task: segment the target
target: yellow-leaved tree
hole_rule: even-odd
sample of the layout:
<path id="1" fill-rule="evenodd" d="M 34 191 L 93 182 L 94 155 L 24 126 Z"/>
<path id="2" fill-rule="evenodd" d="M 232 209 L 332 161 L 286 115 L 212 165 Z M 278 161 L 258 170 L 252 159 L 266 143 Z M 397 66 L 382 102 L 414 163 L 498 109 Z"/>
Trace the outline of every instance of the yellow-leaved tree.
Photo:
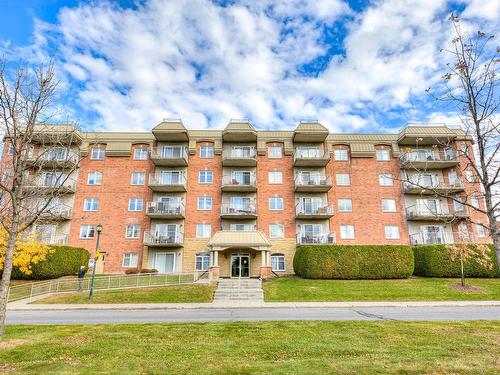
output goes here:
<path id="1" fill-rule="evenodd" d="M 30 275 L 32 272 L 32 267 L 36 264 L 45 260 L 48 254 L 53 251 L 51 247 L 38 242 L 36 234 L 35 234 L 21 238 L 18 238 L 14 251 L 13 266 L 18 268 L 23 275 Z M 8 237 L 8 233 L 3 226 L 0 226 L 0 270 L 2 270 L 5 258 Z"/>

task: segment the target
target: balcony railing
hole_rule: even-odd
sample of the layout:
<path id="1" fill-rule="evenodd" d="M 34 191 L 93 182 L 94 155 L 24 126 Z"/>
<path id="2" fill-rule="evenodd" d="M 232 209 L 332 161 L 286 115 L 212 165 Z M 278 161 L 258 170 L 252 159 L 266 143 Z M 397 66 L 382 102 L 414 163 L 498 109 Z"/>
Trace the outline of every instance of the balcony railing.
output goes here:
<path id="1" fill-rule="evenodd" d="M 254 201 L 247 204 L 243 204 L 223 203 L 221 206 L 221 215 L 224 216 L 250 216 L 248 217 L 256 216 L 257 212 L 256 206 L 256 202 Z"/>
<path id="2" fill-rule="evenodd" d="M 188 162 L 188 155 L 187 148 L 182 146 L 177 147 L 155 147 L 150 149 L 150 156 L 153 162 L 157 165 L 168 165 L 172 166 L 181 165 L 185 166 Z"/>
<path id="3" fill-rule="evenodd" d="M 257 225 L 251 224 L 241 224 L 245 226 L 241 228 L 243 229 L 236 229 L 239 227 L 229 225 L 224 227 L 223 230 L 233 231 L 242 232 L 256 231 L 257 229 Z"/>
<path id="4" fill-rule="evenodd" d="M 330 158 L 330 154 L 320 149 L 315 150 L 311 149 L 303 149 L 297 148 L 294 153 L 294 166 L 324 166 L 329 163 Z"/>
<path id="5" fill-rule="evenodd" d="M 309 192 L 307 191 L 316 192 L 324 192 L 329 191 L 332 186 L 331 176 L 326 176 L 305 174 L 299 173 L 295 179 L 295 190 L 300 191 Z"/>
<path id="6" fill-rule="evenodd" d="M 444 231 L 439 233 L 431 232 L 421 232 L 410 234 L 410 245 L 420 245 L 441 244 L 449 244 L 455 242 L 452 234 Z"/>
<path id="7" fill-rule="evenodd" d="M 298 245 L 309 244 L 332 244 L 336 243 L 336 237 L 334 233 L 320 234 L 314 234 L 298 233 L 297 236 L 297 243 Z"/>
<path id="8" fill-rule="evenodd" d="M 155 202 L 148 202 L 147 207 L 146 214 L 153 216 L 166 216 L 179 217 L 184 216 L 185 212 L 185 205 L 181 202 L 176 203 L 168 202 L 157 201 Z"/>
<path id="9" fill-rule="evenodd" d="M 72 213 L 72 208 L 69 206 L 63 205 L 59 205 L 54 207 L 48 208 L 43 212 L 41 213 L 39 217 L 40 219 L 45 221 L 58 220 L 67 220 L 71 219 Z"/>
<path id="10" fill-rule="evenodd" d="M 441 220 L 458 218 L 468 216 L 468 212 L 467 207 L 463 207 L 458 209 L 454 208 L 450 209 L 445 205 L 439 205 L 436 207 L 427 207 L 424 205 L 413 205 L 406 208 L 406 211 L 408 219 L 425 220 Z"/>
<path id="11" fill-rule="evenodd" d="M 447 168 L 456 165 L 459 161 L 454 151 L 452 150 L 441 153 L 436 150 L 412 150 L 411 152 L 403 153 L 400 157 L 400 163 L 403 168 L 407 167 L 419 169 L 430 169 Z"/>
<path id="12" fill-rule="evenodd" d="M 328 218 L 333 216 L 334 212 L 332 203 L 323 204 L 319 205 L 305 205 L 300 203 L 296 205 L 296 216 L 301 217 L 323 217 Z"/>
<path id="13" fill-rule="evenodd" d="M 150 232 L 151 233 L 145 232 L 144 235 L 144 244 L 150 246 L 177 246 L 183 244 L 183 234 L 181 230 L 175 231 L 169 231 L 164 233 Z"/>
<path id="14" fill-rule="evenodd" d="M 254 172 L 250 174 L 240 175 L 234 176 L 236 175 L 224 175 L 222 178 L 222 186 L 227 188 L 228 187 L 233 187 L 237 188 L 241 187 L 245 188 L 246 187 L 256 187 L 256 177 Z"/>
<path id="15" fill-rule="evenodd" d="M 429 181 L 424 178 L 418 179 L 420 178 L 412 177 L 411 181 L 404 181 L 403 185 L 405 193 L 419 193 L 432 194 L 433 189 L 434 190 L 455 192 L 464 190 L 464 185 L 462 180 L 457 178 L 456 180 L 450 182 L 440 178 L 433 179 L 432 181 Z"/>
<path id="16" fill-rule="evenodd" d="M 66 234 L 55 233 L 55 234 L 39 232 L 30 235 L 26 235 L 25 240 L 29 238 L 35 239 L 37 241 L 44 244 L 49 245 L 59 245 L 57 244 L 63 245 L 67 243 L 68 235 Z"/>
<path id="17" fill-rule="evenodd" d="M 27 158 L 28 163 L 37 165 L 50 167 L 57 166 L 73 166 L 78 164 L 80 159 L 79 154 L 74 152 L 62 154 L 48 150 L 38 150 L 30 152 Z"/>
<path id="18" fill-rule="evenodd" d="M 255 166 L 257 161 L 257 154 L 255 148 L 251 147 L 251 148 L 238 149 L 240 148 L 233 149 L 224 149 L 222 155 L 222 162 L 223 166 Z"/>
<path id="19" fill-rule="evenodd" d="M 178 191 L 185 190 L 186 184 L 186 178 L 184 173 L 176 174 L 169 174 L 155 173 L 149 175 L 149 185 L 152 189 L 162 191 Z"/>
<path id="20" fill-rule="evenodd" d="M 29 189 L 43 189 L 52 190 L 60 192 L 75 192 L 76 188 L 76 180 L 70 178 L 62 177 L 58 179 L 45 179 L 34 176 L 26 179 L 26 187 Z"/>

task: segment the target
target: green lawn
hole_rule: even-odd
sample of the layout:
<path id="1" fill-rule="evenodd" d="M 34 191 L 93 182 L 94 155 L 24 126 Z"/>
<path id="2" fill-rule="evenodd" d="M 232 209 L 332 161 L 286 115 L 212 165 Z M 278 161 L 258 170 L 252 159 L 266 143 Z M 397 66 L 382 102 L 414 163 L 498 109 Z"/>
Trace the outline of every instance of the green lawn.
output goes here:
<path id="1" fill-rule="evenodd" d="M 325 374 L 335 373 L 356 374 L 496 374 L 500 366 L 500 322 L 492 321 L 458 322 L 266 322 L 183 324 L 150 324 L 71 326 L 7 326 L 4 347 L 0 352 L 0 374 L 42 374 L 46 373 L 89 374 L 103 373 L 118 374 L 139 373 L 146 374 Z"/>
<path id="2" fill-rule="evenodd" d="M 76 293 L 67 293 L 50 296 L 32 303 L 48 303 L 52 304 L 79 303 L 163 303 L 174 302 L 178 303 L 211 302 L 213 298 L 213 294 L 214 288 L 207 285 L 176 285 L 176 286 L 145 288 L 102 291 L 95 291 L 92 299 L 88 301 L 88 292 Z"/>
<path id="3" fill-rule="evenodd" d="M 274 279 L 263 284 L 266 302 L 291 301 L 404 301 L 475 300 L 500 300 L 500 279 L 466 279 L 466 284 L 481 288 L 478 292 L 465 292 L 454 289 L 449 285 L 459 283 L 460 279 L 414 277 L 398 280 L 319 280 L 303 279 L 290 277 Z"/>

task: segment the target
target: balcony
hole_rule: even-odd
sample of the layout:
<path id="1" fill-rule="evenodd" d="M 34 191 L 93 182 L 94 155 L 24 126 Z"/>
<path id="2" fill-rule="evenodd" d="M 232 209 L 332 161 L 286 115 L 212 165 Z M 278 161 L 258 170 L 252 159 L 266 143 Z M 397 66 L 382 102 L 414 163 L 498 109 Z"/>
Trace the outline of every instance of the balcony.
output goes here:
<path id="1" fill-rule="evenodd" d="M 450 210 L 445 206 L 439 206 L 436 208 L 430 208 L 425 206 L 419 205 L 414 205 L 406 208 L 407 219 L 413 221 L 448 221 L 465 218 L 469 216 L 468 212 L 467 207 L 463 207 L 457 210 L 455 209 Z"/>
<path id="2" fill-rule="evenodd" d="M 255 167 L 257 164 L 257 158 L 256 149 L 253 147 L 246 148 L 237 148 L 227 149 L 223 150 L 222 157 L 222 165 L 226 167 Z"/>
<path id="3" fill-rule="evenodd" d="M 32 177 L 27 179 L 25 189 L 32 191 L 38 191 L 42 194 L 51 194 L 55 193 L 60 194 L 71 194 L 75 193 L 76 189 L 76 180 L 64 177 L 56 178 L 42 178 Z"/>
<path id="4" fill-rule="evenodd" d="M 28 166 L 36 167 L 42 169 L 46 168 L 61 169 L 71 169 L 76 167 L 80 161 L 79 154 L 75 153 L 67 154 L 66 149 L 62 152 L 57 152 L 57 150 L 45 149 L 47 150 L 42 150 L 34 151 L 29 154 L 27 158 L 27 162 Z"/>
<path id="5" fill-rule="evenodd" d="M 186 178 L 184 173 L 168 174 L 170 173 L 155 173 L 149 175 L 149 180 L 148 185 L 151 190 L 159 192 L 186 192 Z"/>
<path id="6" fill-rule="evenodd" d="M 255 172 L 250 174 L 236 175 L 224 175 L 222 179 L 222 191 L 227 192 L 256 192 L 257 189 Z"/>
<path id="7" fill-rule="evenodd" d="M 330 160 L 330 154 L 319 149 L 299 149 L 301 148 L 295 150 L 294 155 L 294 166 L 299 167 L 323 167 L 327 165 Z"/>
<path id="8" fill-rule="evenodd" d="M 146 215 L 152 219 L 181 219 L 185 217 L 185 208 L 184 204 L 180 202 L 178 203 L 164 202 L 159 201 L 155 202 L 147 202 Z"/>
<path id="9" fill-rule="evenodd" d="M 297 234 L 297 245 L 324 244 L 335 244 L 336 242 L 336 238 L 335 233 L 321 234 L 312 234 L 301 233 Z"/>
<path id="10" fill-rule="evenodd" d="M 424 179 L 419 180 L 412 177 L 412 181 L 404 181 L 403 186 L 404 192 L 407 194 L 433 195 L 437 192 L 447 194 L 456 193 L 464 191 L 464 186 L 463 182 L 459 179 L 451 182 L 445 182 L 443 178 L 438 179 L 434 179 L 431 181 Z"/>
<path id="11" fill-rule="evenodd" d="M 325 205 L 318 206 L 312 205 L 306 205 L 299 203 L 296 207 L 296 219 L 329 219 L 334 215 L 333 204 L 329 203 Z"/>
<path id="12" fill-rule="evenodd" d="M 179 167 L 183 167 L 188 165 L 188 155 L 187 148 L 179 146 L 177 147 L 167 147 L 159 147 L 151 148 L 150 152 L 150 156 L 153 163 L 158 166 Z"/>
<path id="13" fill-rule="evenodd" d="M 47 208 L 47 209 L 39 215 L 39 220 L 45 222 L 59 221 L 63 221 L 70 220 L 72 216 L 72 207 L 64 205 L 59 205 L 51 208 Z"/>
<path id="14" fill-rule="evenodd" d="M 332 182 L 330 176 L 313 175 L 298 173 L 295 179 L 295 192 L 313 193 L 328 192 L 332 187 Z"/>
<path id="15" fill-rule="evenodd" d="M 400 164 L 402 168 L 407 169 L 424 170 L 449 168 L 458 165 L 459 160 L 456 156 L 455 152 L 450 149 L 442 154 L 436 150 L 414 150 L 407 153 L 403 153 L 400 157 Z"/>
<path id="16" fill-rule="evenodd" d="M 68 240 L 68 234 L 52 233 L 36 232 L 30 234 L 24 235 L 23 241 L 32 239 L 37 241 L 43 244 L 50 245 L 62 245 L 67 244 Z"/>
<path id="17" fill-rule="evenodd" d="M 183 234 L 180 229 L 176 231 L 167 232 L 163 233 L 159 233 L 151 232 L 152 233 L 144 232 L 144 245 L 151 247 L 179 247 L 183 246 Z"/>
<path id="18" fill-rule="evenodd" d="M 257 217 L 257 213 L 255 201 L 251 203 L 242 205 L 240 204 L 223 203 L 221 207 L 221 218 L 226 219 L 254 219 Z"/>
<path id="19" fill-rule="evenodd" d="M 443 231 L 439 233 L 433 232 L 421 232 L 410 234 L 410 243 L 413 247 L 413 245 L 421 245 L 444 244 L 450 244 L 454 242 L 453 234 Z"/>

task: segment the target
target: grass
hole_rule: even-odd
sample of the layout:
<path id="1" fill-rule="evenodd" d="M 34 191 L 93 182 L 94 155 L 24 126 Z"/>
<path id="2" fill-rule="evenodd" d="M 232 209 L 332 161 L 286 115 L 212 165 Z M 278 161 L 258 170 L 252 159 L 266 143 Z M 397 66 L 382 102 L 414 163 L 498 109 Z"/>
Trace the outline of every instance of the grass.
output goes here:
<path id="1" fill-rule="evenodd" d="M 500 279 L 466 279 L 466 284 L 481 288 L 475 292 L 466 292 L 457 290 L 451 287 L 451 284 L 460 283 L 460 279 L 412 277 L 408 279 L 394 280 L 314 280 L 289 277 L 271 280 L 263 284 L 265 300 L 269 302 L 292 301 L 423 301 L 500 300 Z"/>
<path id="2" fill-rule="evenodd" d="M 207 285 L 178 285 L 174 286 L 147 288 L 118 290 L 102 291 L 98 290 L 94 292 L 93 298 L 89 301 L 87 292 L 77 293 L 67 293 L 54 295 L 38 300 L 32 303 L 57 304 L 69 304 L 92 303 L 96 304 L 121 303 L 166 303 L 170 302 L 183 303 L 208 302 L 212 302 L 214 288 Z"/>
<path id="3" fill-rule="evenodd" d="M 0 374 L 31 374 L 52 373 L 85 374 L 107 373 L 112 374 L 146 373 L 151 374 L 322 374 L 338 373 L 351 374 L 431 374 L 496 374 L 500 366 L 500 322 L 335 322 L 298 322 L 197 323 L 183 324 L 150 324 L 71 326 L 7 326 L 4 347 L 0 352 Z"/>

